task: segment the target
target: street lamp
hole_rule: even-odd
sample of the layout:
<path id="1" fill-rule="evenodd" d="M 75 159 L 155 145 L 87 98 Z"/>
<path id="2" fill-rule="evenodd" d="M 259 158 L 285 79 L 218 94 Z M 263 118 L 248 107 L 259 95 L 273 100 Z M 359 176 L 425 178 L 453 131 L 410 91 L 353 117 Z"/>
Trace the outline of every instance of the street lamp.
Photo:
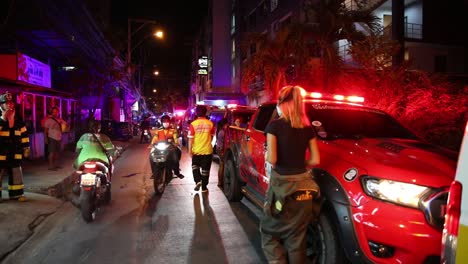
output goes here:
<path id="1" fill-rule="evenodd" d="M 148 37 L 153 36 L 158 39 L 164 39 L 164 33 L 160 28 L 152 34 L 142 37 L 140 41 L 132 47 L 132 38 L 135 34 L 148 25 L 155 25 L 159 24 L 154 20 L 140 19 L 128 18 L 127 23 L 127 30 L 128 28 L 127 37 L 127 71 L 130 81 L 130 86 L 135 94 L 134 94 L 137 100 L 141 100 L 141 81 L 139 76 L 138 83 L 135 83 L 134 73 L 135 73 L 132 69 L 132 52 L 144 42 Z M 137 23 L 140 25 L 136 29 L 132 29 L 132 23 Z M 142 101 L 141 105 L 143 106 L 145 105 Z"/>
<path id="2" fill-rule="evenodd" d="M 132 47 L 132 37 L 139 31 L 147 25 L 151 24 L 156 26 L 157 22 L 153 20 L 128 18 L 127 24 L 128 28 L 127 37 L 127 62 L 129 72 L 131 63 L 132 55 L 133 50 L 143 43 L 143 41 L 147 39 L 148 36 L 144 37 L 142 40 Z M 154 36 L 159 39 L 163 39 L 164 37 L 164 33 L 162 30 L 158 29 L 157 31 L 153 33 L 153 37 Z M 140 25 L 136 30 L 132 32 L 132 24 L 133 22 L 138 23 L 140 23 Z"/>
<path id="3" fill-rule="evenodd" d="M 155 70 L 154 73 L 155 76 L 158 76 L 159 75 L 159 71 L 157 70 Z"/>

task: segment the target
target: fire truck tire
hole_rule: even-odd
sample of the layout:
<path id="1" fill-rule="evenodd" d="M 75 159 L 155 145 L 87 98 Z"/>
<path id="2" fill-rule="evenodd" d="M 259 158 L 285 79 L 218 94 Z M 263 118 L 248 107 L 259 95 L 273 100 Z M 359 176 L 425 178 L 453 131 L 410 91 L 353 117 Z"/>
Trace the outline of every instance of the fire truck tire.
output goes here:
<path id="1" fill-rule="evenodd" d="M 224 173 L 224 193 L 227 198 L 229 202 L 235 202 L 240 201 L 243 197 L 243 195 L 241 189 L 241 185 L 232 159 L 228 159 L 225 164 Z"/>
<path id="2" fill-rule="evenodd" d="M 344 255 L 345 255 L 341 247 L 336 229 L 333 226 L 333 222 L 330 216 L 327 212 L 322 212 L 319 217 L 318 221 L 309 225 L 307 233 L 307 255 L 310 260 L 314 263 L 334 264 L 335 263 L 348 263 Z"/>

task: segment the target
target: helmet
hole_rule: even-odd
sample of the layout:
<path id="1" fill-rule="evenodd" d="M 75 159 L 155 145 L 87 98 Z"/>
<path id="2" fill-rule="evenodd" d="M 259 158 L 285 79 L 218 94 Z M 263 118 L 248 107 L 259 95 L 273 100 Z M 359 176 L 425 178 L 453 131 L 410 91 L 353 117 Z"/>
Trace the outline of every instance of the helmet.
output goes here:
<path id="1" fill-rule="evenodd" d="M 13 101 L 13 97 L 11 93 L 8 92 L 4 92 L 6 93 L 0 95 L 0 104 L 2 103 L 6 103 L 8 101 Z"/>
<path id="2" fill-rule="evenodd" d="M 171 120 L 170 116 L 166 115 L 162 115 L 164 116 L 161 116 L 160 121 L 161 119 L 161 123 L 165 122 L 164 121 L 168 122 L 172 121 Z"/>

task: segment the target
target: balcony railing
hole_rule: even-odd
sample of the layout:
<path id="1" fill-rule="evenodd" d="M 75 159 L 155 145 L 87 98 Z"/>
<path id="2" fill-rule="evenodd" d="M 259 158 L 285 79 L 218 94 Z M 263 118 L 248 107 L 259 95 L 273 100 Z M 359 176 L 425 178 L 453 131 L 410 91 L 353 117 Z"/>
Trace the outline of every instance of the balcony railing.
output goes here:
<path id="1" fill-rule="evenodd" d="M 422 24 L 410 23 L 405 23 L 405 36 L 406 38 L 415 39 L 422 39 Z"/>
<path id="2" fill-rule="evenodd" d="M 410 39 L 421 39 L 423 38 L 422 34 L 423 26 L 422 24 L 410 23 L 405 23 L 404 30 L 404 37 Z M 385 37 L 391 38 L 392 32 L 392 24 L 389 24 L 384 28 L 383 33 Z"/>

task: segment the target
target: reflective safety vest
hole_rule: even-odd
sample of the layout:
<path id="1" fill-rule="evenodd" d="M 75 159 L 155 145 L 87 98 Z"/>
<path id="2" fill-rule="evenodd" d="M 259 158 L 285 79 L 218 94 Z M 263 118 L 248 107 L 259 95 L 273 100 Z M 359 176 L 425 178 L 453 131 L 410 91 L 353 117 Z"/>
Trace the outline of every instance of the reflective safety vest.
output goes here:
<path id="1" fill-rule="evenodd" d="M 164 140 L 173 139 L 173 141 L 177 146 L 178 144 L 178 134 L 176 130 L 172 128 L 168 128 L 170 129 L 158 129 L 155 134 L 153 138 L 152 143 L 153 144 L 160 140 Z"/>

